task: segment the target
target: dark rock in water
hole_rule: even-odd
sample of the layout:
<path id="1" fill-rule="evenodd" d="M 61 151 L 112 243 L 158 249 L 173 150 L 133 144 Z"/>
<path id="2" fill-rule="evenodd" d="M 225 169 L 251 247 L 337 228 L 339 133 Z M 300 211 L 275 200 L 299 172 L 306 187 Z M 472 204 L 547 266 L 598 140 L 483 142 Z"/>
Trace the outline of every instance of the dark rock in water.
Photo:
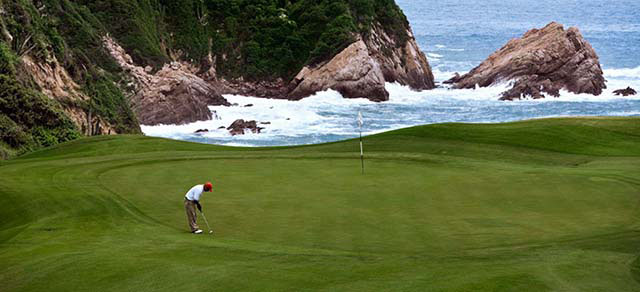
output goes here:
<path id="1" fill-rule="evenodd" d="M 247 104 L 243 107 L 253 107 L 253 104 Z"/>
<path id="2" fill-rule="evenodd" d="M 528 96 L 534 99 L 540 99 L 545 98 L 544 91 L 554 97 L 558 97 L 560 96 L 559 92 L 561 88 L 549 80 L 545 80 L 541 82 L 537 81 L 536 76 L 527 77 L 523 77 L 515 82 L 512 88 L 502 93 L 500 100 L 507 101 L 515 100 L 520 99 L 524 96 Z"/>
<path id="3" fill-rule="evenodd" d="M 194 132 L 196 133 L 205 133 L 210 131 L 207 129 L 199 129 Z"/>
<path id="4" fill-rule="evenodd" d="M 218 129 L 225 129 L 227 128 L 223 126 L 219 126 L 221 127 L 218 127 Z"/>
<path id="5" fill-rule="evenodd" d="M 254 133 L 260 133 L 263 128 L 257 126 L 257 122 L 255 120 L 251 121 L 244 121 L 243 119 L 239 119 L 235 121 L 228 127 L 227 126 L 227 130 L 229 130 L 230 134 L 234 136 L 237 135 L 243 135 L 245 134 L 245 130 L 249 130 Z"/>
<path id="6" fill-rule="evenodd" d="M 290 118 L 286 118 L 286 120 L 290 120 Z"/>
<path id="7" fill-rule="evenodd" d="M 238 103 L 235 103 L 231 104 L 231 106 L 239 106 L 239 104 Z"/>
<path id="8" fill-rule="evenodd" d="M 637 93 L 633 88 L 629 87 L 625 88 L 627 89 L 623 89 L 615 90 L 613 93 L 618 96 L 621 95 L 623 96 L 636 95 Z"/>
<path id="9" fill-rule="evenodd" d="M 270 125 L 272 123 L 270 122 L 261 122 L 260 124 L 266 125 Z"/>
<path id="10" fill-rule="evenodd" d="M 445 82 L 454 84 L 454 88 L 466 88 L 485 87 L 508 81 L 513 81 L 513 87 L 502 95 L 501 100 L 514 100 L 529 96 L 533 98 L 545 98 L 544 93 L 557 97 L 562 88 L 574 93 L 584 93 L 599 95 L 606 86 L 598 56 L 592 47 L 582 36 L 578 29 L 574 27 L 565 30 L 561 24 L 553 22 L 543 28 L 530 30 L 521 38 L 512 39 L 503 47 L 494 53 L 486 60 L 468 73 L 461 76 L 455 76 Z"/>
<path id="11" fill-rule="evenodd" d="M 453 84 L 461 80 L 461 77 L 459 73 L 457 72 L 455 72 L 453 77 L 443 82 L 445 84 Z"/>

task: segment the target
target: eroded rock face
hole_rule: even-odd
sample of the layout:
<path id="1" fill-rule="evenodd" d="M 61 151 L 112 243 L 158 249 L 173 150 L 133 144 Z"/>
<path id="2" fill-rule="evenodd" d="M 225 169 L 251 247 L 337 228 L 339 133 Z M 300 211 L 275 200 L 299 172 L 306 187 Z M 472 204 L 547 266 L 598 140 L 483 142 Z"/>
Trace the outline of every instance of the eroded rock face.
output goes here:
<path id="1" fill-rule="evenodd" d="M 385 33 L 380 24 L 373 26 L 372 31 L 366 39 L 360 37 L 353 43 L 329 61 L 316 67 L 305 67 L 299 72 L 290 85 L 291 91 L 288 95 L 288 99 L 300 99 L 320 91 L 331 89 L 338 91 L 346 98 L 365 98 L 375 101 L 388 101 L 389 94 L 385 88 L 385 82 L 396 82 L 410 87 L 415 90 L 431 89 L 435 87 L 432 71 L 424 54 L 420 51 L 410 30 L 407 31 L 409 38 L 404 45 L 399 45 Z"/>
<path id="2" fill-rule="evenodd" d="M 621 89 L 613 91 L 614 94 L 618 96 L 623 95 L 621 96 L 626 96 L 635 95 L 638 93 L 633 89 L 634 88 L 628 87 L 625 89 Z"/>
<path id="3" fill-rule="evenodd" d="M 250 121 L 246 121 L 242 119 L 239 119 L 235 121 L 227 128 L 232 136 L 240 135 L 244 135 L 245 134 L 245 130 L 250 131 L 254 133 L 260 133 L 263 128 L 257 126 L 257 122 L 254 120 Z"/>
<path id="4" fill-rule="evenodd" d="M 38 62 L 29 56 L 26 55 L 21 57 L 21 64 L 26 72 L 28 72 L 34 81 L 40 88 L 41 92 L 48 97 L 60 101 L 67 100 L 87 102 L 91 98 L 81 90 L 81 88 L 71 77 L 69 73 L 53 56 L 46 62 Z M 75 124 L 80 131 L 86 135 L 100 135 L 117 134 L 116 127 L 102 118 L 92 114 L 84 109 L 71 103 L 62 103 L 64 112 Z"/>
<path id="5" fill-rule="evenodd" d="M 327 63 L 319 67 L 315 68 L 304 67 L 297 75 L 294 80 L 297 84 L 296 88 L 288 95 L 292 99 L 300 99 L 320 91 L 331 89 L 338 91 L 346 98 L 367 98 L 374 101 L 383 101 L 388 100 L 388 93 L 385 89 L 384 84 L 385 81 L 380 64 L 373 58 L 370 55 L 367 47 L 363 40 L 359 40 L 346 48 Z"/>
<path id="6" fill-rule="evenodd" d="M 198 70 L 190 65 L 177 62 L 168 63 L 159 71 L 154 74 L 149 73 L 153 70 L 135 65 L 129 55 L 111 38 L 105 36 L 104 41 L 105 46 L 117 62 L 128 74 L 134 80 L 136 93 L 132 100 L 132 106 L 141 124 L 147 125 L 168 124 L 183 124 L 203 120 L 208 120 L 213 117 L 208 107 L 210 105 L 230 105 L 227 100 L 220 95 L 215 87 L 195 74 Z"/>
<path id="7" fill-rule="evenodd" d="M 485 87 L 504 82 L 513 81 L 513 87 L 502 95 L 501 100 L 508 100 L 519 99 L 524 97 L 545 98 L 545 93 L 557 97 L 562 88 L 574 93 L 584 93 L 599 95 L 606 86 L 602 71 L 597 54 L 591 46 L 582 36 L 578 29 L 574 27 L 565 30 L 561 24 L 553 22 L 541 29 L 533 29 L 525 33 L 522 38 L 512 39 L 503 47 L 494 53 L 486 60 L 468 73 L 461 76 L 456 76 L 446 82 L 454 84 L 453 88 L 466 88 Z"/>
<path id="8" fill-rule="evenodd" d="M 400 44 L 386 33 L 379 23 L 372 27 L 371 33 L 365 40 L 371 56 L 375 58 L 381 66 L 383 75 L 386 82 L 396 82 L 400 84 L 408 86 L 415 90 L 426 90 L 435 88 L 434 78 L 431 67 L 426 57 L 417 44 L 411 29 L 407 28 L 408 39 L 404 45 Z"/>

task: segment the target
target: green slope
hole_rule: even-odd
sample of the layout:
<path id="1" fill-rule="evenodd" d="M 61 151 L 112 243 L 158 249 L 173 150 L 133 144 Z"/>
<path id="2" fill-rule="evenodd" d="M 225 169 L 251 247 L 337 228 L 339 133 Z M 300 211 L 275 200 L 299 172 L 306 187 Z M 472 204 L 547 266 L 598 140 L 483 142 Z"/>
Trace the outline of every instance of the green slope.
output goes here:
<path id="1" fill-rule="evenodd" d="M 572 119 L 550 119 L 492 125 L 446 124 L 417 127 L 366 137 L 366 174 L 361 176 L 357 140 L 311 146 L 249 149 L 205 145 L 137 136 L 100 137 L 75 140 L 0 164 L 0 291 L 165 291 L 296 290 L 535 291 L 640 291 L 640 118 L 580 118 Z M 216 232 L 216 237 L 189 235 L 181 198 L 188 188 L 207 179 L 214 180 L 214 192 L 203 196 L 203 207 Z"/>

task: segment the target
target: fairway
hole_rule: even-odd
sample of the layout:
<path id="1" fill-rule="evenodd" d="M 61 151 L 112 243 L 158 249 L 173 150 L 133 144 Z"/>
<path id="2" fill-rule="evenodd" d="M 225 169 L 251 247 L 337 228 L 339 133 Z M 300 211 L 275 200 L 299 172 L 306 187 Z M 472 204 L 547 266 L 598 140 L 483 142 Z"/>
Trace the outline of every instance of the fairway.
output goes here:
<path id="1" fill-rule="evenodd" d="M 358 140 L 297 147 L 239 148 L 208 145 L 137 136 L 94 137 L 77 140 L 0 163 L 0 291 L 352 291 L 640 291 L 640 118 L 569 118 L 536 120 L 501 124 L 441 124 L 416 127 L 365 137 L 365 175 L 361 174 Z M 215 232 L 214 236 L 189 234 L 182 198 L 191 186 L 212 179 L 215 191 L 203 194 L 201 205 Z"/>

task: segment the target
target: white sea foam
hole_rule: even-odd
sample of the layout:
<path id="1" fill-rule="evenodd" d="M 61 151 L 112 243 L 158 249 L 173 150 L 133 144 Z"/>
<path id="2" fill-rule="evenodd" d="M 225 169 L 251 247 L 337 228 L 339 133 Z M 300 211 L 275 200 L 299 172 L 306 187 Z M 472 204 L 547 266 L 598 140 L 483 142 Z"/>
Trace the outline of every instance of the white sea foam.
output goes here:
<path id="1" fill-rule="evenodd" d="M 640 79 L 640 67 L 635 67 L 637 68 L 621 68 L 617 69 L 613 68 L 609 69 L 604 69 L 603 71 L 605 78 L 615 78 L 636 79 Z"/>
<path id="2" fill-rule="evenodd" d="M 438 44 L 436 45 L 435 46 L 435 50 L 438 51 L 444 51 L 457 52 L 461 52 L 465 51 L 465 49 L 459 48 L 448 48 L 447 46 L 439 44 Z"/>
<path id="3" fill-rule="evenodd" d="M 361 104 L 370 104 L 374 103 L 365 99 L 344 99 L 338 92 L 330 90 L 328 91 L 320 92 L 313 96 L 297 101 L 270 99 L 233 95 L 223 95 L 231 103 L 237 103 L 239 106 L 209 106 L 210 110 L 214 113 L 214 119 L 206 121 L 200 121 L 184 125 L 170 125 L 142 126 L 142 130 L 146 135 L 177 138 L 193 136 L 195 131 L 199 129 L 208 129 L 209 132 L 196 134 L 200 137 L 209 138 L 230 138 L 231 136 L 227 130 L 218 128 L 227 127 L 237 119 L 256 120 L 260 126 L 265 128 L 262 133 L 258 134 L 249 133 L 242 136 L 242 140 L 262 139 L 281 135 L 292 136 L 304 135 L 315 132 L 322 133 L 326 132 L 339 133 L 344 129 L 336 119 L 330 116 L 320 116 L 319 112 L 330 110 L 339 112 L 343 109 L 349 109 Z"/>
<path id="4" fill-rule="evenodd" d="M 430 58 L 437 59 L 441 59 L 439 58 L 445 57 L 443 55 L 434 53 L 427 53 L 427 56 Z"/>
<path id="5" fill-rule="evenodd" d="M 509 88 L 509 83 L 478 89 L 452 89 L 444 87 L 419 92 L 395 83 L 387 83 L 386 87 L 390 94 L 390 101 L 382 103 L 375 103 L 365 99 L 345 99 L 336 91 L 328 90 L 299 101 L 269 99 L 232 95 L 224 95 L 229 102 L 239 104 L 231 107 L 217 106 L 209 107 L 217 118 L 183 125 L 142 126 L 142 130 L 147 135 L 235 146 L 282 145 L 317 143 L 357 137 L 358 130 L 355 118 L 359 110 L 363 111 L 365 118 L 365 133 L 370 134 L 427 123 L 460 122 L 492 123 L 546 117 L 610 115 L 615 116 L 640 116 L 640 96 L 620 97 L 613 94 L 614 90 L 628 87 L 640 88 L 639 68 L 626 69 L 605 69 L 609 87 L 599 96 L 584 94 L 573 94 L 562 90 L 559 98 L 549 97 L 545 99 L 508 102 L 498 101 L 501 93 Z M 265 128 L 262 133 L 232 137 L 227 130 L 218 127 L 227 127 L 237 119 L 253 120 L 270 123 L 258 125 Z M 449 79 L 455 73 L 441 71 L 437 68 L 433 70 L 437 80 Z M 209 129 L 208 133 L 194 134 L 197 129 Z"/>

